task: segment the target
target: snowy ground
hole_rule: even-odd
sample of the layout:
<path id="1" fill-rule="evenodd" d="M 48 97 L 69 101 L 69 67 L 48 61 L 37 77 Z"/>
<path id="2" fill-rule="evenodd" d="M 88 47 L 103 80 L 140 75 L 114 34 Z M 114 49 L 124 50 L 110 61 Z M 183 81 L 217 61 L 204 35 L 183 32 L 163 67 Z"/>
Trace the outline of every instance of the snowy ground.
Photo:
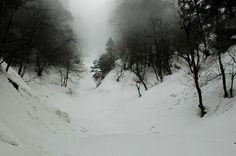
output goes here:
<path id="1" fill-rule="evenodd" d="M 11 69 L 7 75 L 2 71 L 0 75 L 0 156 L 109 156 L 201 156 L 235 156 L 236 152 L 236 128 L 235 124 L 236 114 L 236 98 L 228 99 L 223 99 L 220 81 L 214 81 L 203 87 L 204 101 L 208 111 L 207 117 L 199 118 L 197 104 L 198 102 L 194 87 L 185 85 L 188 81 L 186 72 L 181 71 L 177 72 L 172 75 L 165 78 L 164 82 L 153 87 L 143 94 L 142 98 L 138 98 L 136 88 L 132 85 L 129 72 L 122 79 L 120 83 L 116 82 L 115 72 L 109 74 L 100 87 L 96 89 L 89 73 L 85 73 L 79 84 L 72 85 L 68 88 L 62 88 L 57 84 L 55 84 L 55 78 L 49 75 L 42 78 L 35 78 L 26 85 L 22 79 Z M 19 92 L 9 83 L 7 77 L 20 84 Z"/>

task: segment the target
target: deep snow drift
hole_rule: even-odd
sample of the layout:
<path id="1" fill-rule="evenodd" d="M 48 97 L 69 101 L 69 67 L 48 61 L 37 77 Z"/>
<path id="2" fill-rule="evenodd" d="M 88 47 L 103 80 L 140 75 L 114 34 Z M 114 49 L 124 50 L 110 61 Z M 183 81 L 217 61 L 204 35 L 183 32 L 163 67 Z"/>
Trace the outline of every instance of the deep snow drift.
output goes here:
<path id="1" fill-rule="evenodd" d="M 51 71 L 42 78 L 34 78 L 30 74 L 25 77 L 25 83 L 12 68 L 7 75 L 4 71 L 4 63 L 0 75 L 0 156 L 110 156 L 181 156 L 185 155 L 192 156 L 234 156 L 236 153 L 236 128 L 234 120 L 236 119 L 236 98 L 228 99 L 222 99 L 221 80 L 216 80 L 211 82 L 202 87 L 204 98 L 204 102 L 207 108 L 208 114 L 203 118 L 199 117 L 197 104 L 198 102 L 194 87 L 186 85 L 189 80 L 187 73 L 182 70 L 176 71 L 173 75 L 165 77 L 164 83 L 155 85 L 155 81 L 150 81 L 150 88 L 147 92 L 142 91 L 143 97 L 139 98 L 135 87 L 132 81 L 132 74 L 126 72 L 119 83 L 116 82 L 116 70 L 112 71 L 103 82 L 100 87 L 96 89 L 89 72 L 83 74 L 82 78 L 78 84 L 72 84 L 67 88 L 62 88 L 56 82 L 55 74 Z M 19 85 L 19 91 L 14 88 L 7 78 L 11 79 Z"/>

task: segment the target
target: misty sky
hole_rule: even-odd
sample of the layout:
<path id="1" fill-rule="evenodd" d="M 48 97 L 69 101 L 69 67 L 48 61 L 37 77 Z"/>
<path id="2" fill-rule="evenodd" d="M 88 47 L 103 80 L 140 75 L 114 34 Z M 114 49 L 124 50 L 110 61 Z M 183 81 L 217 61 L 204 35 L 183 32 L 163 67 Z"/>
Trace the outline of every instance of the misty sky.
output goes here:
<path id="1" fill-rule="evenodd" d="M 76 31 L 78 31 L 80 35 L 78 36 L 81 38 L 81 42 L 83 47 L 83 51 L 92 59 L 96 58 L 99 55 L 104 52 L 105 45 L 107 40 L 111 35 L 111 27 L 109 23 L 109 17 L 111 13 L 112 9 L 112 1 L 116 1 L 114 0 L 69 0 L 69 7 L 75 19 L 75 23 Z"/>

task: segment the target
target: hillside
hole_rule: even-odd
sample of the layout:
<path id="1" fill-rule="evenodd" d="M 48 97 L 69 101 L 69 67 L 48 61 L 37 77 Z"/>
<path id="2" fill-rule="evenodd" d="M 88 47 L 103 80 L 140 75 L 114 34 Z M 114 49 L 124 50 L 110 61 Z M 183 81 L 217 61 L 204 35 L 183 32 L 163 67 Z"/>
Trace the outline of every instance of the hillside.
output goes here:
<path id="1" fill-rule="evenodd" d="M 143 96 L 139 98 L 130 73 L 126 72 L 119 83 L 116 82 L 116 70 L 112 71 L 105 79 L 99 88 L 96 88 L 89 73 L 84 73 L 83 77 L 78 84 L 71 85 L 67 88 L 60 87 L 55 81 L 55 75 L 53 71 L 46 76 L 39 78 L 35 78 L 26 84 L 16 72 L 11 68 L 7 75 L 4 71 L 4 63 L 0 75 L 0 108 L 0 155 L 7 156 L 81 156 L 154 156 L 158 155 L 165 156 L 179 155 L 204 156 L 234 156 L 236 152 L 236 127 L 234 123 L 236 116 L 235 98 L 225 99 L 222 96 L 221 81 L 216 79 L 202 87 L 204 98 L 204 103 L 207 108 L 207 115 L 203 118 L 199 117 L 197 105 L 198 101 L 194 86 L 185 85 L 189 81 L 188 76 L 184 69 L 177 71 L 172 75 L 165 77 L 164 82 L 156 85 L 149 83 L 150 88 L 147 92 L 142 91 Z M 8 78 L 20 86 L 17 91 L 9 81 Z"/>

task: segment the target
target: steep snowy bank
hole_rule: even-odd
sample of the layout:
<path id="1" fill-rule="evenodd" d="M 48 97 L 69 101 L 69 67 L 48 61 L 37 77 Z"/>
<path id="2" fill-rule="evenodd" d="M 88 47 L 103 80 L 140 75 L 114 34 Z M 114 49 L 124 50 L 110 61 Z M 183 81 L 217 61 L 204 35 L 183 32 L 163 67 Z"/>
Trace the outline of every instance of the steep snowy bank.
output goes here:
<path id="1" fill-rule="evenodd" d="M 83 77 L 78 84 L 74 84 L 67 88 L 63 88 L 58 85 L 53 71 L 46 76 L 28 81 L 28 86 L 11 68 L 8 74 L 4 73 L 4 63 L 0 78 L 0 155 L 7 156 L 13 156 L 17 155 L 28 156 L 34 155 L 35 156 L 154 156 L 158 155 L 162 156 L 185 155 L 197 156 L 201 155 L 206 156 L 234 156 L 236 152 L 236 127 L 234 123 L 236 116 L 235 98 L 229 99 L 222 98 L 221 80 L 215 80 L 203 86 L 204 103 L 207 108 L 208 113 L 204 118 L 200 118 L 198 114 L 198 100 L 194 87 L 185 84 L 189 81 L 187 73 L 181 70 L 170 76 L 165 77 L 164 82 L 155 86 L 151 87 L 148 91 L 144 92 L 142 98 L 137 97 L 137 91 L 132 81 L 132 75 L 126 72 L 119 83 L 116 82 L 116 72 L 114 71 L 107 76 L 100 87 L 96 89 L 89 73 L 84 73 Z M 7 78 L 19 85 L 19 90 L 16 90 Z"/>
<path id="2" fill-rule="evenodd" d="M 47 103 L 37 95 L 37 91 L 31 89 L 11 67 L 7 75 L 5 72 L 5 64 L 2 64 L 2 67 L 0 75 L 0 130 L 0 155 L 7 156 L 12 156 L 16 155 L 23 156 L 36 156 L 53 155 L 49 147 L 50 147 L 49 141 L 61 138 L 61 140 L 73 137 L 74 134 L 80 134 L 74 129 L 79 129 L 74 125 L 69 123 L 65 118 L 65 113 L 63 116 L 63 112 L 58 109 Z M 19 85 L 18 91 L 10 82 L 10 80 Z"/>

